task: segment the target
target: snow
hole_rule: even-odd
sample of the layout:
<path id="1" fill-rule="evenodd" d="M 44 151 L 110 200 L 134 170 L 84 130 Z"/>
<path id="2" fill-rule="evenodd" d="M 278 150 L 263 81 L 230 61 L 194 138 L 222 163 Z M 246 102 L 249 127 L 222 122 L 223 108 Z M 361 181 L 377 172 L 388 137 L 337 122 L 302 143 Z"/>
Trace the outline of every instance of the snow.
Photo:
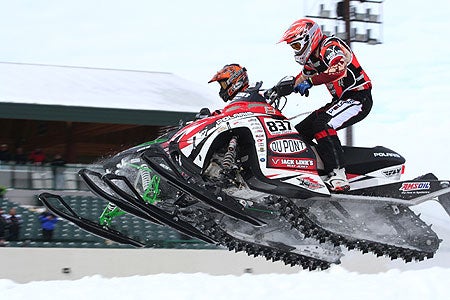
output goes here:
<path id="1" fill-rule="evenodd" d="M 344 299 L 348 300 L 355 299 L 393 299 L 422 300 L 426 299 L 441 300 L 448 299 L 450 292 L 448 281 L 450 277 L 450 234 L 449 217 L 436 202 L 427 202 L 417 207 L 425 221 L 435 223 L 433 228 L 443 240 L 434 258 L 418 262 L 405 263 L 400 260 L 392 260 L 382 257 L 378 258 L 371 254 L 362 254 L 356 251 L 346 251 L 341 265 L 333 265 L 330 269 L 323 271 L 301 271 L 290 274 L 273 274 L 211 275 L 204 273 L 157 274 L 153 275 L 105 278 L 99 275 L 88 276 L 75 280 L 34 281 L 26 283 L 18 283 L 8 279 L 0 279 L 0 291 L 1 299 L 33 299 L 38 300 L 67 299 L 105 299 L 112 300 L 135 299 L 178 299 L 193 299 L 197 300 L 206 299 L 250 299 L 266 300 L 279 299 Z"/>
<path id="2" fill-rule="evenodd" d="M 23 299 L 48 300 L 65 298 L 65 300 L 94 299 L 122 300 L 127 299 L 178 299 L 213 300 L 246 299 L 270 300 L 277 299 L 331 299 L 335 300 L 344 299 L 350 300 L 355 299 L 394 299 L 423 300 L 427 299 L 440 300 L 448 299 L 450 291 L 448 284 L 450 269 L 432 268 L 422 271 L 411 271 L 401 272 L 397 270 L 391 270 L 382 274 L 363 275 L 346 271 L 341 268 L 335 268 L 326 273 L 314 272 L 303 272 L 296 274 L 273 274 L 255 275 L 247 274 L 239 276 L 226 275 L 222 276 L 212 276 L 200 273 L 192 274 L 165 274 L 146 276 L 135 276 L 124 278 L 113 278 L 109 279 L 98 276 L 86 277 L 82 279 L 73 281 L 58 281 L 36 282 L 21 285 L 8 280 L 0 280 L 0 291 L 3 299 Z"/>
<path id="3" fill-rule="evenodd" d="M 9 8 L 0 10 L 0 37 L 10 42 L 1 44 L 0 55 L 2 61 L 11 61 L 146 70 L 167 71 L 204 85 L 217 70 L 226 63 L 237 62 L 247 67 L 251 80 L 264 80 L 266 86 L 274 85 L 281 77 L 299 72 L 288 46 L 275 44 L 288 25 L 301 16 L 301 1 L 251 1 L 246 2 L 180 1 L 151 2 L 134 0 L 126 1 L 101 1 L 101 9 L 95 9 L 90 1 L 79 0 L 49 5 L 46 0 L 40 3 L 8 2 Z M 450 230 L 449 217 L 437 203 L 429 202 L 414 208 L 426 222 L 435 224 L 433 228 L 443 240 L 435 257 L 423 262 L 406 264 L 398 260 L 390 262 L 369 254 L 347 253 L 342 264 L 323 272 L 302 271 L 296 274 L 227 275 L 213 276 L 206 274 L 164 274 L 118 278 L 104 278 L 98 275 L 71 281 L 45 281 L 20 284 L 7 279 L 0 279 L 0 299 L 125 299 L 316 299 L 448 299 L 450 295 Z M 385 1 L 383 6 L 384 18 L 384 44 L 375 46 L 355 44 L 354 49 L 360 62 L 374 82 L 373 92 L 375 105 L 369 117 L 355 126 L 355 144 L 359 146 L 383 145 L 400 153 L 407 159 L 406 179 L 433 171 L 439 178 L 450 179 L 447 156 L 450 143 L 448 132 L 450 128 L 448 90 L 450 59 L 445 31 L 450 25 L 447 15 L 450 5 L 447 0 L 438 0 L 429 5 L 420 0 L 413 0 L 406 3 L 399 1 Z M 324 87 L 315 87 L 308 99 L 291 98 L 285 112 L 288 117 L 303 111 L 310 111 L 330 99 Z M 217 85 L 208 85 L 211 90 L 217 91 Z"/>
<path id="4" fill-rule="evenodd" d="M 0 62 L 0 101 L 11 103 L 27 103 L 49 105 L 59 105 L 89 107 L 104 107 L 109 108 L 165 111 L 198 112 L 200 108 L 221 105 L 222 100 L 208 88 L 195 82 L 187 80 L 174 74 L 162 72 L 150 72 L 93 68 L 88 68 L 31 64 L 5 63 Z"/>

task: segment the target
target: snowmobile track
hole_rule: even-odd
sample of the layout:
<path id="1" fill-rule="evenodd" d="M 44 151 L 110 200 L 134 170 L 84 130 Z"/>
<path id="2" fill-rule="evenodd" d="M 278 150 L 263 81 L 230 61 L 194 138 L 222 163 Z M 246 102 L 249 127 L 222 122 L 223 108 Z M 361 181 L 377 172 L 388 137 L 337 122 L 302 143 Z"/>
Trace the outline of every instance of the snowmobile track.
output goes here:
<path id="1" fill-rule="evenodd" d="M 434 254 L 433 252 L 427 252 L 404 248 L 363 239 L 352 239 L 345 236 L 333 233 L 321 227 L 312 220 L 309 215 L 309 209 L 304 207 L 299 207 L 287 199 L 282 197 L 272 197 L 273 204 L 280 210 L 281 214 L 285 216 L 292 224 L 296 228 L 302 232 L 307 237 L 315 238 L 322 242 L 329 241 L 336 246 L 342 245 L 346 246 L 349 250 L 357 249 L 365 253 L 371 252 L 378 256 L 386 256 L 392 259 L 402 258 L 406 262 L 410 262 L 414 260 L 421 261 L 427 258 L 432 258 Z M 411 212 L 414 218 L 419 220 L 426 226 L 413 212 Z"/>
<path id="2" fill-rule="evenodd" d="M 253 257 L 261 256 L 271 261 L 282 261 L 283 263 L 292 267 L 297 265 L 303 268 L 311 271 L 316 270 L 324 270 L 329 268 L 331 264 L 329 262 L 313 258 L 290 252 L 284 251 L 279 248 L 262 245 L 241 240 L 233 237 L 220 227 L 209 214 L 196 213 L 194 217 L 197 223 L 196 223 L 195 227 L 213 237 L 220 245 L 225 246 L 228 250 L 237 252 L 244 251 L 250 256 L 255 256 Z"/>

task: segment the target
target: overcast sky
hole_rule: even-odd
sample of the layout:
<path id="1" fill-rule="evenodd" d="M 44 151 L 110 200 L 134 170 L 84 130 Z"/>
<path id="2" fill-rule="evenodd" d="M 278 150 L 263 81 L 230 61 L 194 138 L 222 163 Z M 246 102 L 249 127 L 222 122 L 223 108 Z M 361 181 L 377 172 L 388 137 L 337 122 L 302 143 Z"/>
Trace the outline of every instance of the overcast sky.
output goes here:
<path id="1" fill-rule="evenodd" d="M 301 67 L 294 61 L 291 49 L 287 45 L 277 43 L 283 33 L 291 23 L 307 14 L 318 14 L 316 7 L 320 1 L 281 0 L 239 0 L 217 1 L 204 0 L 192 1 L 177 0 L 163 1 L 129 0 L 0 0 L 0 61 L 172 72 L 182 77 L 205 85 L 215 72 L 225 64 L 235 62 L 247 67 L 251 82 L 262 80 L 267 88 L 275 84 L 281 77 L 298 73 Z M 450 177 L 447 170 L 448 152 L 450 145 L 448 113 L 450 109 L 448 82 L 450 78 L 447 71 L 450 66 L 449 43 L 446 34 L 450 26 L 448 15 L 450 2 L 446 0 L 434 0 L 432 6 L 421 0 L 402 1 L 386 0 L 383 5 L 383 44 L 374 46 L 361 44 L 352 45 L 360 62 L 373 81 L 375 106 L 368 118 L 355 126 L 354 144 L 365 146 L 383 145 L 399 152 L 407 158 L 407 172 L 414 176 L 431 170 L 441 177 Z M 291 95 L 285 114 L 289 117 L 318 107 L 330 100 L 329 92 L 323 86 L 312 89 L 310 98 L 303 98 L 298 95 Z M 211 84 L 210 89 L 217 89 L 217 85 Z"/>

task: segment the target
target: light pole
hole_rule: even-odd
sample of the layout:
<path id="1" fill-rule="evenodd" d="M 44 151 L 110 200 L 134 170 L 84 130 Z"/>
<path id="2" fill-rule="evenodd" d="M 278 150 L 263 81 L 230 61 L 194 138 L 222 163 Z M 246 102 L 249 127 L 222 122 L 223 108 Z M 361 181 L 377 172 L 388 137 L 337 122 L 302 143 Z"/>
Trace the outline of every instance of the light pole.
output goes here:
<path id="1" fill-rule="evenodd" d="M 333 31 L 327 31 L 327 26 L 333 26 L 334 21 L 334 35 L 343 39 L 351 47 L 351 42 L 360 42 L 373 45 L 381 43 L 381 28 L 377 37 L 373 31 L 382 25 L 382 0 L 345 0 L 341 1 L 331 0 L 321 0 L 328 3 L 319 4 L 319 15 L 306 15 L 306 17 L 314 19 L 322 19 L 331 23 L 322 25 L 322 29 L 326 35 L 330 35 Z M 353 146 L 353 131 L 352 126 L 346 128 L 346 145 Z M 343 22 L 345 30 L 342 33 L 339 28 Z M 363 27 L 366 27 L 364 33 L 358 33 Z M 326 9 L 334 6 L 335 10 L 328 10 Z"/>

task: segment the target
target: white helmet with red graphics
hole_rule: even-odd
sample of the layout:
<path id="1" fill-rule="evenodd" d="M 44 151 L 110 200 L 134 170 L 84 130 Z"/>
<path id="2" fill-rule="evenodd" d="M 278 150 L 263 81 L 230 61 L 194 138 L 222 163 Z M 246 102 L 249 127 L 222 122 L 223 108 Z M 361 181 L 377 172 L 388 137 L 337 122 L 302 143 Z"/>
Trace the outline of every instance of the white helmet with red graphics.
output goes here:
<path id="1" fill-rule="evenodd" d="M 309 19 L 301 19 L 294 22 L 288 29 L 283 36 L 279 42 L 285 42 L 293 48 L 295 52 L 295 59 L 300 65 L 305 65 L 312 52 L 316 49 L 320 42 L 323 36 L 322 32 L 319 25 L 315 22 Z"/>

